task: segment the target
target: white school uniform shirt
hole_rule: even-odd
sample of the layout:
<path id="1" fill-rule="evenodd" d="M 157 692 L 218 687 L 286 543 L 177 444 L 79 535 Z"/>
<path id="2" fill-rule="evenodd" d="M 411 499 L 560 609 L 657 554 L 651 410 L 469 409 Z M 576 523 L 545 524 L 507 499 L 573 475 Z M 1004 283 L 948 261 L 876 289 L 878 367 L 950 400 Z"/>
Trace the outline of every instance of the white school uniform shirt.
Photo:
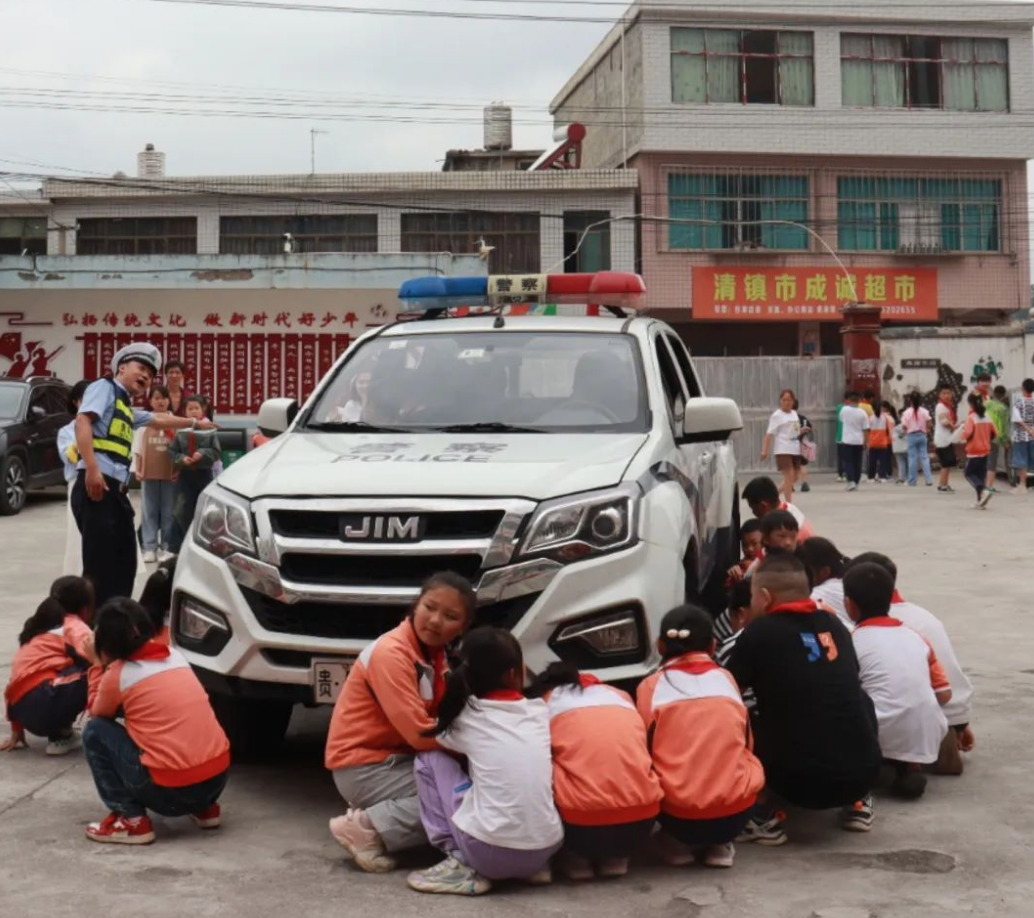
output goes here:
<path id="1" fill-rule="evenodd" d="M 948 729 L 947 719 L 936 698 L 934 684 L 939 690 L 948 687 L 948 682 L 932 648 L 922 636 L 894 617 L 880 617 L 859 622 L 852 635 L 859 663 L 861 684 L 873 702 L 878 722 L 880 747 L 884 758 L 911 763 L 930 764 L 937 760 L 941 743 Z"/>
<path id="2" fill-rule="evenodd" d="M 844 599 L 843 580 L 836 578 L 830 578 L 823 583 L 815 586 L 811 594 L 811 599 L 818 603 L 825 604 L 835 611 L 836 615 L 849 631 L 854 632 L 855 624 L 847 614 Z"/>
<path id="3" fill-rule="evenodd" d="M 951 417 L 951 410 L 943 403 L 938 401 L 935 410 L 935 419 L 933 439 L 935 448 L 948 448 L 954 443 L 955 426 L 946 427 L 945 422 L 950 423 Z"/>
<path id="4" fill-rule="evenodd" d="M 932 647 L 947 676 L 952 688 L 952 698 L 942 709 L 950 726 L 960 726 L 970 722 L 973 691 L 972 684 L 962 669 L 944 625 L 935 615 L 924 608 L 908 601 L 892 603 L 891 615 L 921 635 Z"/>
<path id="5" fill-rule="evenodd" d="M 542 850 L 560 843 L 563 837 L 563 827 L 553 799 L 550 721 L 548 704 L 541 699 L 516 700 L 473 699 L 438 741 L 441 746 L 467 756 L 471 786 L 451 820 L 459 830 L 486 844 L 517 850 Z"/>
<path id="6" fill-rule="evenodd" d="M 840 418 L 842 426 L 842 443 L 849 445 L 865 445 L 865 432 L 869 427 L 869 415 L 862 409 L 849 405 L 845 405 L 840 414 Z"/>
<path id="7" fill-rule="evenodd" d="M 777 409 L 770 417 L 767 434 L 773 436 L 773 455 L 801 455 L 801 446 L 798 438 L 800 433 L 800 420 L 796 411 L 787 412 Z"/>

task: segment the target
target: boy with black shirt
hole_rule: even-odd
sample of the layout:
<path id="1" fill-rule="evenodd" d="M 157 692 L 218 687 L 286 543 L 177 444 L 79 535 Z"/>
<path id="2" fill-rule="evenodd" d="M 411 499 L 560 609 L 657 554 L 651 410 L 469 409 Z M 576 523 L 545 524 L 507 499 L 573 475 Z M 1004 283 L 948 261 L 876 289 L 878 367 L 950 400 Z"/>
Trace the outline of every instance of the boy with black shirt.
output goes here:
<path id="1" fill-rule="evenodd" d="M 767 788 L 790 803 L 809 809 L 844 807 L 844 829 L 867 832 L 872 824 L 872 800 L 867 796 L 879 777 L 881 758 L 874 708 L 860 683 L 858 662 L 850 634 L 836 616 L 820 609 L 812 599 L 806 570 L 798 558 L 781 552 L 764 558 L 752 577 L 751 621 L 738 640 L 728 666 L 742 689 L 752 688 L 757 699 L 756 752 L 765 767 Z M 773 844 L 782 831 L 772 818 L 759 817 L 749 827 L 744 839 Z"/>

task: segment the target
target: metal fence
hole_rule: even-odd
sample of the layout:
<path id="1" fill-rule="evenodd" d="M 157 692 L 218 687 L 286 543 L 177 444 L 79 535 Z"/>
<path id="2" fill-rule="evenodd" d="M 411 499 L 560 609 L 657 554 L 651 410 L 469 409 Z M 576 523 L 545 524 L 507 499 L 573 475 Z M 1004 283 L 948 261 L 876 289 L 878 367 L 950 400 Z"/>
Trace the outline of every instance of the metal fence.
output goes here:
<path id="1" fill-rule="evenodd" d="M 799 399 L 800 409 L 812 423 L 818 452 L 817 461 L 810 467 L 817 471 L 833 471 L 836 465 L 835 426 L 835 408 L 842 398 L 844 387 L 844 362 L 842 357 L 799 358 L 787 357 L 703 357 L 693 359 L 706 395 L 727 397 L 737 401 L 743 417 L 745 429 L 734 437 L 739 470 L 747 472 L 775 470 L 772 458 L 763 463 L 758 459 L 770 415 L 778 406 L 779 393 L 784 389 L 792 389 Z"/>

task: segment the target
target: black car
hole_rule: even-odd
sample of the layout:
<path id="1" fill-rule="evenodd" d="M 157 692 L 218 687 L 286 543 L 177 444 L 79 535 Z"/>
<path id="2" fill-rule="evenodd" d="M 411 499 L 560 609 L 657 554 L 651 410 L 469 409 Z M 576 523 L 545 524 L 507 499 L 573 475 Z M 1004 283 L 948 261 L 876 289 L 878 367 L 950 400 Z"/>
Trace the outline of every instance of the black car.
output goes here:
<path id="1" fill-rule="evenodd" d="M 0 376 L 0 515 L 19 514 L 25 503 L 28 490 L 64 484 L 63 464 L 57 446 L 57 433 L 73 419 L 68 410 L 69 387 L 59 380 L 39 377 L 19 379 Z"/>

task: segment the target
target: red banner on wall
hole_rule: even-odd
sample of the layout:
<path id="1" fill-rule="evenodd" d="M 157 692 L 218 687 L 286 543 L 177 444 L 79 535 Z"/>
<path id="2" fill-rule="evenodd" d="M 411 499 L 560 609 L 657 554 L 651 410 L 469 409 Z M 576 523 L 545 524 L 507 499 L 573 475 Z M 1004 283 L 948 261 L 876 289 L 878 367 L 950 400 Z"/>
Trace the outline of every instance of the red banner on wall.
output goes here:
<path id="1" fill-rule="evenodd" d="M 249 345 L 248 336 L 243 334 L 233 335 L 232 342 L 232 357 L 234 373 L 232 409 L 235 413 L 247 413 L 250 409 L 251 401 L 250 397 L 249 358 Z"/>
<path id="2" fill-rule="evenodd" d="M 216 371 L 216 384 L 214 393 L 217 409 L 224 412 L 234 410 L 234 401 L 232 387 L 233 374 L 232 357 L 232 341 L 231 336 L 219 333 L 216 337 L 216 355 L 215 359 Z"/>
<path id="3" fill-rule="evenodd" d="M 693 267 L 692 284 L 692 312 L 695 320 L 746 321 L 840 321 L 842 306 L 854 301 L 882 307 L 881 320 L 891 322 L 919 322 L 936 321 L 938 317 L 937 270 L 932 268 L 851 268 L 846 274 L 837 268 L 735 267 Z"/>

